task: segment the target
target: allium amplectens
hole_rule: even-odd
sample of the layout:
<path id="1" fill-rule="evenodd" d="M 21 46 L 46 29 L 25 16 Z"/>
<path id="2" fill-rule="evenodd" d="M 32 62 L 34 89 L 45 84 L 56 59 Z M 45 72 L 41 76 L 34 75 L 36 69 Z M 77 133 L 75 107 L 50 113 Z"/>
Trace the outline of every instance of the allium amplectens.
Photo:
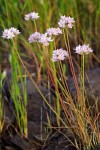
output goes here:
<path id="1" fill-rule="evenodd" d="M 46 30 L 47 35 L 51 36 L 55 35 L 54 36 L 61 34 L 62 34 L 62 32 L 60 28 L 49 28 L 48 30 L 47 28 L 47 32 Z"/>
<path id="2" fill-rule="evenodd" d="M 26 21 L 31 20 L 37 20 L 39 18 L 38 13 L 32 12 L 30 13 L 26 15 L 25 14 L 25 19 Z"/>
<path id="3" fill-rule="evenodd" d="M 65 27 L 69 28 L 72 28 L 75 21 L 74 20 L 74 19 L 69 16 L 70 17 L 62 16 L 61 17 L 58 23 L 58 24 L 60 28 L 67 28 Z"/>
<path id="4" fill-rule="evenodd" d="M 35 42 L 39 42 L 38 41 L 41 35 L 39 32 L 36 32 L 31 35 L 30 36 L 28 39 L 29 43 Z"/>
<path id="5" fill-rule="evenodd" d="M 15 29 L 17 28 L 12 27 L 8 29 L 6 29 L 4 30 L 2 36 L 4 39 L 11 39 L 17 35 L 20 34 L 19 30 Z"/>
<path id="6" fill-rule="evenodd" d="M 50 59 L 54 62 L 58 61 L 63 60 L 69 57 L 69 55 L 67 51 L 62 49 L 63 48 L 55 50 L 54 50 L 52 55 L 52 59 Z"/>
<path id="7" fill-rule="evenodd" d="M 86 55 L 94 51 L 88 46 L 90 45 L 87 45 L 83 44 L 85 45 L 80 46 L 82 45 L 77 46 L 75 49 L 76 52 L 74 53 L 77 53 L 81 55 L 86 54 Z"/>
<path id="8" fill-rule="evenodd" d="M 52 41 L 54 40 L 50 38 L 52 37 L 48 37 L 46 33 L 45 34 L 41 34 L 40 38 L 39 38 L 38 42 L 44 45 L 44 46 L 48 46 L 51 41 Z"/>

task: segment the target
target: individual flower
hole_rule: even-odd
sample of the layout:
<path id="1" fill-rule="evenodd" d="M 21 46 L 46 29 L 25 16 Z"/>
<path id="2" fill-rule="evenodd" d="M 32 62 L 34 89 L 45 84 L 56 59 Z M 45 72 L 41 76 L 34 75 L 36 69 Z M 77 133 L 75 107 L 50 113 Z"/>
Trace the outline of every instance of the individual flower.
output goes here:
<path id="1" fill-rule="evenodd" d="M 2 36 L 4 39 L 13 39 L 11 38 L 16 37 L 14 36 L 20 34 L 19 30 L 15 29 L 17 28 L 12 27 L 8 29 L 6 29 L 4 30 Z"/>
<path id="2" fill-rule="evenodd" d="M 47 28 L 47 32 L 46 30 L 47 35 L 51 36 L 55 35 L 54 36 L 61 34 L 62 34 L 62 32 L 60 28 L 49 28 L 48 30 Z"/>
<path id="3" fill-rule="evenodd" d="M 28 39 L 29 43 L 35 42 L 39 42 L 38 41 L 41 35 L 39 32 L 34 32 L 36 33 L 31 34 L 29 38 Z"/>
<path id="4" fill-rule="evenodd" d="M 69 57 L 69 55 L 67 51 L 62 49 L 63 48 L 55 50 L 54 50 L 52 55 L 52 59 L 50 59 L 54 62 L 58 61 L 63 60 Z"/>
<path id="5" fill-rule="evenodd" d="M 52 37 L 48 37 L 46 33 L 45 34 L 41 34 L 41 36 L 39 38 L 38 42 L 44 45 L 44 46 L 48 46 L 51 41 L 52 41 L 54 40 L 50 38 Z"/>
<path id="6" fill-rule="evenodd" d="M 89 52 L 90 53 L 94 51 L 89 47 L 89 43 L 88 45 L 83 44 L 85 45 L 80 46 L 82 45 L 77 46 L 75 49 L 76 52 L 74 53 L 77 53 L 81 55 L 86 54 L 86 56 Z"/>
<path id="7" fill-rule="evenodd" d="M 29 19 L 32 20 L 37 20 L 39 18 L 38 13 L 34 12 L 32 12 L 26 15 L 25 16 L 25 20 L 28 21 Z"/>
<path id="8" fill-rule="evenodd" d="M 72 28 L 75 21 L 74 22 L 74 18 L 72 18 L 69 16 L 70 17 L 62 16 L 61 17 L 58 23 L 58 24 L 60 28 L 67 28 L 65 27 L 70 28 Z"/>

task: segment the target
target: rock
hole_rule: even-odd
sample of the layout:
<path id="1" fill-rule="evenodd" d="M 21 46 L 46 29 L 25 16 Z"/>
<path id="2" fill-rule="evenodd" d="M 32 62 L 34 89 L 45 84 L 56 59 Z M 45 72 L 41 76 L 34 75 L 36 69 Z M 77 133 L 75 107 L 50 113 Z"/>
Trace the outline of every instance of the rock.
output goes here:
<path id="1" fill-rule="evenodd" d="M 4 117 L 4 121 L 3 119 L 4 123 L 2 132 L 3 134 L 6 130 L 11 124 L 11 119 L 9 117 L 5 116 Z"/>
<path id="2" fill-rule="evenodd" d="M 93 149 L 96 150 L 100 150 L 100 144 L 99 144 Z"/>
<path id="3" fill-rule="evenodd" d="M 47 125 L 46 126 L 47 120 L 47 114 L 51 115 L 50 114 L 50 110 L 48 106 L 46 104 L 36 88 L 33 84 L 31 80 L 29 79 L 27 79 L 26 84 L 27 98 L 28 102 L 27 107 L 28 123 L 28 131 L 29 131 L 28 135 L 31 140 L 33 135 L 41 139 L 41 140 L 45 138 L 46 138 L 45 129 Z M 45 97 L 46 97 L 48 101 L 48 99 L 47 94 L 48 96 L 48 90 L 43 87 L 44 86 L 38 85 L 38 87 L 44 96 Z M 55 118 L 53 113 L 51 113 L 52 117 L 51 122 L 54 122 L 54 118 Z M 20 83 L 19 85 L 20 89 L 21 89 L 22 89 L 22 85 Z M 53 101 L 52 100 L 51 105 L 53 105 Z M 21 91 L 23 90 L 21 90 L 19 90 Z"/>
<path id="4" fill-rule="evenodd" d="M 27 101 L 27 109 L 28 125 L 28 132 L 29 130 L 28 136 L 31 140 L 33 136 L 33 135 L 41 139 L 42 138 L 46 138 L 45 130 L 47 121 L 47 114 L 52 115 L 51 123 L 55 121 L 55 117 L 53 113 L 52 114 L 49 108 L 45 103 L 43 99 L 36 88 L 33 84 L 31 80 L 28 77 L 26 81 Z M 4 106 L 5 116 L 4 131 L 8 125 L 15 123 L 14 108 L 14 104 L 13 104 L 11 99 L 4 99 Z M 38 85 L 38 87 L 44 96 L 45 97 L 48 99 L 48 90 L 43 87 L 44 86 Z M 22 90 L 22 86 L 20 82 L 18 82 L 21 94 L 22 97 L 23 95 Z M 53 100 L 51 103 L 53 107 Z M 7 92 L 8 94 L 8 89 Z M 6 93 L 5 94 L 7 97 Z M 7 78 L 8 80 L 8 77 Z"/>
<path id="5" fill-rule="evenodd" d="M 24 138 L 17 135 L 16 136 L 12 136 L 11 138 L 11 142 L 17 146 L 18 147 L 22 149 L 23 150 L 36 150 L 36 148 L 34 144 L 30 143 L 25 139 Z"/>
<path id="6" fill-rule="evenodd" d="M 43 150 L 64 150 L 62 149 L 67 150 L 76 150 L 76 148 L 70 143 L 74 141 L 73 137 L 71 135 L 68 131 L 66 132 L 65 130 L 63 134 L 63 130 L 62 133 L 59 133 L 59 131 L 57 132 L 53 135 L 52 136 L 49 140 L 47 144 L 44 148 Z M 71 141 L 71 142 L 66 138 L 67 136 Z"/>
<path id="7" fill-rule="evenodd" d="M 5 150 L 17 150 L 13 147 L 9 146 L 5 146 Z"/>
<path id="8" fill-rule="evenodd" d="M 11 107 L 10 109 L 9 102 L 5 100 L 4 101 L 4 105 L 3 103 L 4 107 L 4 111 L 3 122 L 4 120 L 3 131 L 2 130 L 3 134 L 9 126 L 13 124 L 14 120 L 14 112 L 12 112 Z"/>
<path id="9" fill-rule="evenodd" d="M 34 135 L 35 136 L 39 138 L 42 137 L 42 139 L 44 134 L 43 131 L 41 131 L 41 126 L 40 125 L 35 123 L 36 122 L 30 121 L 28 123 L 28 137 L 29 139 L 33 139 Z M 44 135 L 44 137 L 45 137 L 45 136 Z"/>
<path id="10" fill-rule="evenodd" d="M 100 68 L 97 68 L 90 71 L 87 71 L 86 73 L 88 77 L 88 79 L 85 75 L 85 88 L 86 94 L 88 98 L 90 101 L 90 105 L 94 105 L 94 100 L 98 99 L 96 100 L 98 100 L 98 105 L 100 105 Z M 76 95 L 76 90 L 73 79 L 72 77 L 68 77 L 68 80 L 67 80 L 71 94 L 73 97 Z M 80 87 L 80 80 L 78 74 L 77 77 L 76 75 L 77 79 L 79 85 Z M 89 82 L 88 80 L 89 78 Z M 92 90 L 90 89 L 92 88 Z M 91 88 L 90 87 L 91 85 Z"/>

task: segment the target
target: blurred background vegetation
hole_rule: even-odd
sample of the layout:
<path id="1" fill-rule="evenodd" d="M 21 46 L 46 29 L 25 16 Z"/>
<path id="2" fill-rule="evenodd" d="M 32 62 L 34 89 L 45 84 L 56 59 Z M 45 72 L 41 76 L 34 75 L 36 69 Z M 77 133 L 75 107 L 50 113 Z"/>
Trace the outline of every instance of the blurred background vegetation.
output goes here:
<path id="1" fill-rule="evenodd" d="M 33 0 L 1 0 L 0 3 L 0 60 L 4 60 L 3 56 L 4 52 L 8 52 L 9 54 L 9 46 L 2 37 L 1 38 L 3 29 L 11 27 L 15 27 L 19 29 L 20 30 L 22 34 L 18 37 L 18 47 L 21 51 L 21 55 L 25 57 L 26 60 L 28 56 L 29 57 L 32 57 L 33 53 L 34 55 L 34 59 L 37 67 L 41 64 L 42 60 L 42 57 L 38 50 L 38 49 L 35 44 L 29 44 L 27 40 L 30 34 L 31 34 L 36 31 L 35 30 L 33 22 L 31 21 L 26 22 L 24 18 L 25 15 L 33 11 L 38 12 L 40 17 L 36 22 L 37 24 L 37 28 L 39 32 L 44 33 L 48 27 L 58 27 L 57 23 L 60 17 L 60 15 L 64 15 L 73 17 L 75 19 L 75 23 L 74 30 L 70 30 L 69 34 L 70 38 L 70 43 L 72 47 L 72 51 L 75 46 L 81 44 L 85 43 L 86 44 L 90 44 L 90 45 L 94 51 L 94 53 L 91 58 L 86 59 L 87 66 L 96 65 L 98 65 L 98 62 L 100 62 L 99 57 L 100 59 L 100 0 L 88 0 L 90 1 L 84 0 Z M 59 47 L 63 47 L 64 49 L 64 43 L 60 36 L 56 39 L 57 48 Z M 25 55 L 28 53 L 30 55 Z"/>

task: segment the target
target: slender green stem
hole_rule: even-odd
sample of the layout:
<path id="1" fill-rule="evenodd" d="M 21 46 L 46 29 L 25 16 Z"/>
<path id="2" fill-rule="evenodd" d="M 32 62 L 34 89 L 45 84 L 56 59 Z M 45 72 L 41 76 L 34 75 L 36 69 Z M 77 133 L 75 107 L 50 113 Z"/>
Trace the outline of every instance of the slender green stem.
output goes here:
<path id="1" fill-rule="evenodd" d="M 66 39 L 66 37 L 64 29 L 63 30 L 64 40 L 66 48 L 67 50 L 68 47 Z"/>
<path id="2" fill-rule="evenodd" d="M 56 51 L 56 42 L 54 37 L 54 47 Z"/>
<path id="3" fill-rule="evenodd" d="M 85 91 L 84 80 L 84 53 L 82 56 L 82 93 L 83 105 L 85 102 L 84 95 Z"/>
<path id="4" fill-rule="evenodd" d="M 35 20 L 34 21 L 35 30 L 37 33 L 37 26 Z"/>

